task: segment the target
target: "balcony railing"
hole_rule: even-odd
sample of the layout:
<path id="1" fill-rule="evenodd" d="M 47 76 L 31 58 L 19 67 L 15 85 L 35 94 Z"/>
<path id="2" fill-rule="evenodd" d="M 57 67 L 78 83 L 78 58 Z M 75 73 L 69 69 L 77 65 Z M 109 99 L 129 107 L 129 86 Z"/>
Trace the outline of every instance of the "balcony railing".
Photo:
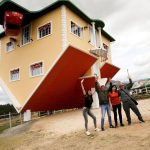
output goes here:
<path id="1" fill-rule="evenodd" d="M 107 50 L 103 48 L 94 48 L 96 49 L 91 49 L 90 52 L 91 53 L 98 57 L 99 57 L 103 58 L 107 60 L 107 58 L 108 50 Z"/>

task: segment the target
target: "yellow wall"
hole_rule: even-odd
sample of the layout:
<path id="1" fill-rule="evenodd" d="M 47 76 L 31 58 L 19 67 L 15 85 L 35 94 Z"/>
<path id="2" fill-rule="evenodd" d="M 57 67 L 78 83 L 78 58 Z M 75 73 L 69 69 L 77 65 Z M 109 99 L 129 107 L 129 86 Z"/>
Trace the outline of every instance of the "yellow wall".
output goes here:
<path id="1" fill-rule="evenodd" d="M 34 40 L 29 44 L 25 45 L 21 47 L 16 46 L 15 50 L 11 52 L 6 52 L 6 43 L 9 42 L 9 38 L 10 37 L 6 36 L 1 39 L 2 43 L 1 49 L 0 70 L 0 75 L 3 80 L 10 90 L 21 104 L 21 105 L 24 104 L 25 100 L 27 100 L 35 88 L 42 78 L 44 76 L 34 77 L 30 77 L 29 70 L 29 66 L 34 63 L 38 62 L 43 61 L 44 65 L 44 74 L 47 73 L 47 72 L 49 68 L 54 62 L 60 53 L 62 49 L 62 37 L 61 32 L 62 34 L 61 15 L 61 8 L 57 8 L 57 9 L 44 15 L 37 19 L 31 22 L 32 30 L 32 37 L 30 37 Z M 88 26 L 90 25 L 87 23 L 73 12 L 69 9 L 67 8 L 66 14 L 67 16 L 67 35 L 68 45 L 71 44 L 71 45 L 80 49 L 88 53 L 91 48 L 94 48 L 94 46 L 88 42 L 90 38 L 89 33 L 89 28 L 83 29 L 83 34 L 82 38 L 80 38 L 72 33 L 71 34 L 71 30 L 70 26 L 71 22 L 72 21 L 81 27 Z M 53 23 L 52 24 L 52 34 L 42 39 L 37 40 L 37 28 L 49 22 Z M 18 81 L 9 81 L 9 71 L 13 69 L 19 67 L 20 69 L 20 80 Z M 103 41 L 106 45 L 110 46 L 110 41 L 103 36 Z M 17 39 L 17 44 L 20 44 L 20 34 Z M 91 68 L 87 73 L 86 75 L 91 75 L 92 73 Z M 99 42 L 99 35 L 97 35 Z M 110 62 L 110 57 L 109 60 Z M 100 60 L 99 61 L 101 64 Z"/>
<path id="2" fill-rule="evenodd" d="M 9 38 L 10 37 L 6 36 L 2 39 L 2 59 L 0 63 L 0 73 L 2 78 L 11 91 L 22 105 L 25 101 L 30 95 L 33 90 L 39 82 L 43 76 L 35 77 L 30 77 L 29 74 L 29 66 L 34 63 L 36 62 L 43 61 L 44 65 L 44 74 L 48 71 L 49 67 L 53 64 L 54 61 L 58 56 L 61 50 L 61 30 L 60 26 L 61 22 L 61 14 L 60 16 L 61 11 L 59 7 L 58 9 L 43 16 L 38 19 L 34 20 L 31 24 L 32 28 L 32 36 L 33 42 L 29 44 L 25 45 L 21 47 L 16 46 L 15 50 L 11 52 L 6 52 L 5 50 L 7 41 L 8 42 L 9 42 Z M 49 22 L 49 20 L 52 24 L 52 34 L 42 39 L 37 40 L 37 28 Z M 9 71 L 14 68 L 17 68 L 20 67 L 20 77 L 21 77 L 19 81 L 14 81 L 10 82 L 9 79 Z M 20 43 L 20 40 L 16 42 Z"/>
<path id="3" fill-rule="evenodd" d="M 84 51 L 89 52 L 89 51 L 93 46 L 87 42 L 90 40 L 89 34 L 89 30 L 88 28 L 84 29 L 83 30 L 83 34 L 82 38 L 79 37 L 75 35 L 71 32 L 71 25 L 70 27 L 71 21 L 72 21 L 78 25 L 78 26 L 83 27 L 90 25 L 87 23 L 77 15 L 69 9 L 67 7 L 67 32 L 68 42 L 72 45 Z"/>
<path id="4" fill-rule="evenodd" d="M 90 40 L 89 29 L 90 28 L 83 29 L 83 34 L 82 38 L 79 37 L 75 35 L 71 32 L 71 26 L 70 28 L 71 22 L 71 21 L 75 23 L 79 26 L 82 27 L 88 26 L 91 24 L 89 24 L 82 19 L 68 8 L 67 9 L 67 35 L 69 44 L 70 44 L 84 51 L 89 53 L 89 50 L 95 47 L 93 46 L 95 45 L 90 44 L 88 41 Z M 110 46 L 110 42 L 107 38 L 102 35 L 102 42 L 106 44 L 109 48 Z M 100 39 L 99 32 L 95 32 L 97 33 L 96 36 L 98 40 L 97 46 L 99 47 L 100 45 Z M 108 53 L 108 58 L 107 62 L 111 63 L 111 49 Z M 85 75 L 92 75 L 92 69 L 89 69 Z M 101 59 L 100 57 L 98 61 L 100 65 L 101 66 L 105 63 L 100 61 Z"/>

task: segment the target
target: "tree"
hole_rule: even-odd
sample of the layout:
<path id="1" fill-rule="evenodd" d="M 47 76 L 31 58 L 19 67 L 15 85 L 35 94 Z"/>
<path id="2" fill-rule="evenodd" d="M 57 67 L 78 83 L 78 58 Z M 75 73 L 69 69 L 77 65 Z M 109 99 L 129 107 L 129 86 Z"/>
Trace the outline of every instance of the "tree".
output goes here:
<path id="1" fill-rule="evenodd" d="M 17 113 L 17 112 L 14 107 L 14 106 L 10 104 L 5 104 L 7 105 L 0 105 L 0 115 L 9 114 L 9 112 L 13 113 Z"/>

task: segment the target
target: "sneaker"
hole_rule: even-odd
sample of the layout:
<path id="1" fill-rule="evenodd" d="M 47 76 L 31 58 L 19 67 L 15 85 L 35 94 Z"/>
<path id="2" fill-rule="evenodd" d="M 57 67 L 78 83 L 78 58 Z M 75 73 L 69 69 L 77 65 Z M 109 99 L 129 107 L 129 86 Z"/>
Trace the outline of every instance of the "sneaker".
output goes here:
<path id="1" fill-rule="evenodd" d="M 112 125 L 110 125 L 110 128 L 116 128 Z"/>
<path id="2" fill-rule="evenodd" d="M 104 131 L 104 128 L 101 128 L 102 131 Z"/>
<path id="3" fill-rule="evenodd" d="M 118 126 L 119 125 L 115 125 L 114 128 L 117 128 Z"/>
<path id="4" fill-rule="evenodd" d="M 140 119 L 140 123 L 144 123 L 146 122 L 142 119 Z"/>
<path id="5" fill-rule="evenodd" d="M 99 128 L 95 128 L 95 131 L 99 132 L 101 130 Z"/>
<path id="6" fill-rule="evenodd" d="M 128 122 L 129 127 L 131 124 L 131 122 Z"/>
<path id="7" fill-rule="evenodd" d="M 88 136 L 92 134 L 88 131 L 86 131 L 86 135 Z"/>

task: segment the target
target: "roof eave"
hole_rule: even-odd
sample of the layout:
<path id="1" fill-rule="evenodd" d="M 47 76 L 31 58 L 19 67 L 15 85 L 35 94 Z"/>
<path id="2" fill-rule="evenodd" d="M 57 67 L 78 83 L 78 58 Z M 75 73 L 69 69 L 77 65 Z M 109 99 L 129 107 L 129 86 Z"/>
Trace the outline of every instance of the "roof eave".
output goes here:
<path id="1" fill-rule="evenodd" d="M 18 10 L 24 14 L 24 19 L 23 24 L 25 24 L 49 12 L 62 5 L 66 5 L 67 7 L 73 11 L 83 19 L 87 22 L 90 23 L 95 22 L 95 24 L 97 28 L 100 27 L 102 28 L 102 34 L 112 42 L 116 40 L 112 37 L 105 31 L 103 29 L 105 25 L 103 21 L 95 19 L 92 19 L 90 18 L 77 7 L 71 2 L 68 0 L 58 0 L 55 2 L 40 10 L 36 11 L 30 11 L 22 6 L 19 5 L 14 2 L 9 0 L 6 0 L 0 3 L 0 8 L 3 8 L 0 10 L 4 10 L 4 7 L 9 6 L 9 10 L 11 8 L 14 10 Z M 2 37 L 4 36 L 4 32 L 3 31 L 0 35 L 0 37 Z M 4 16 L 4 11 L 3 13 L 0 13 L 1 19 L 3 14 Z M 2 24 L 3 18 L 0 23 Z"/>
<path id="2" fill-rule="evenodd" d="M 108 40 L 109 38 L 110 42 L 114 42 L 116 40 L 111 36 L 107 33 L 107 32 L 102 29 L 102 35 L 104 35 Z"/>

